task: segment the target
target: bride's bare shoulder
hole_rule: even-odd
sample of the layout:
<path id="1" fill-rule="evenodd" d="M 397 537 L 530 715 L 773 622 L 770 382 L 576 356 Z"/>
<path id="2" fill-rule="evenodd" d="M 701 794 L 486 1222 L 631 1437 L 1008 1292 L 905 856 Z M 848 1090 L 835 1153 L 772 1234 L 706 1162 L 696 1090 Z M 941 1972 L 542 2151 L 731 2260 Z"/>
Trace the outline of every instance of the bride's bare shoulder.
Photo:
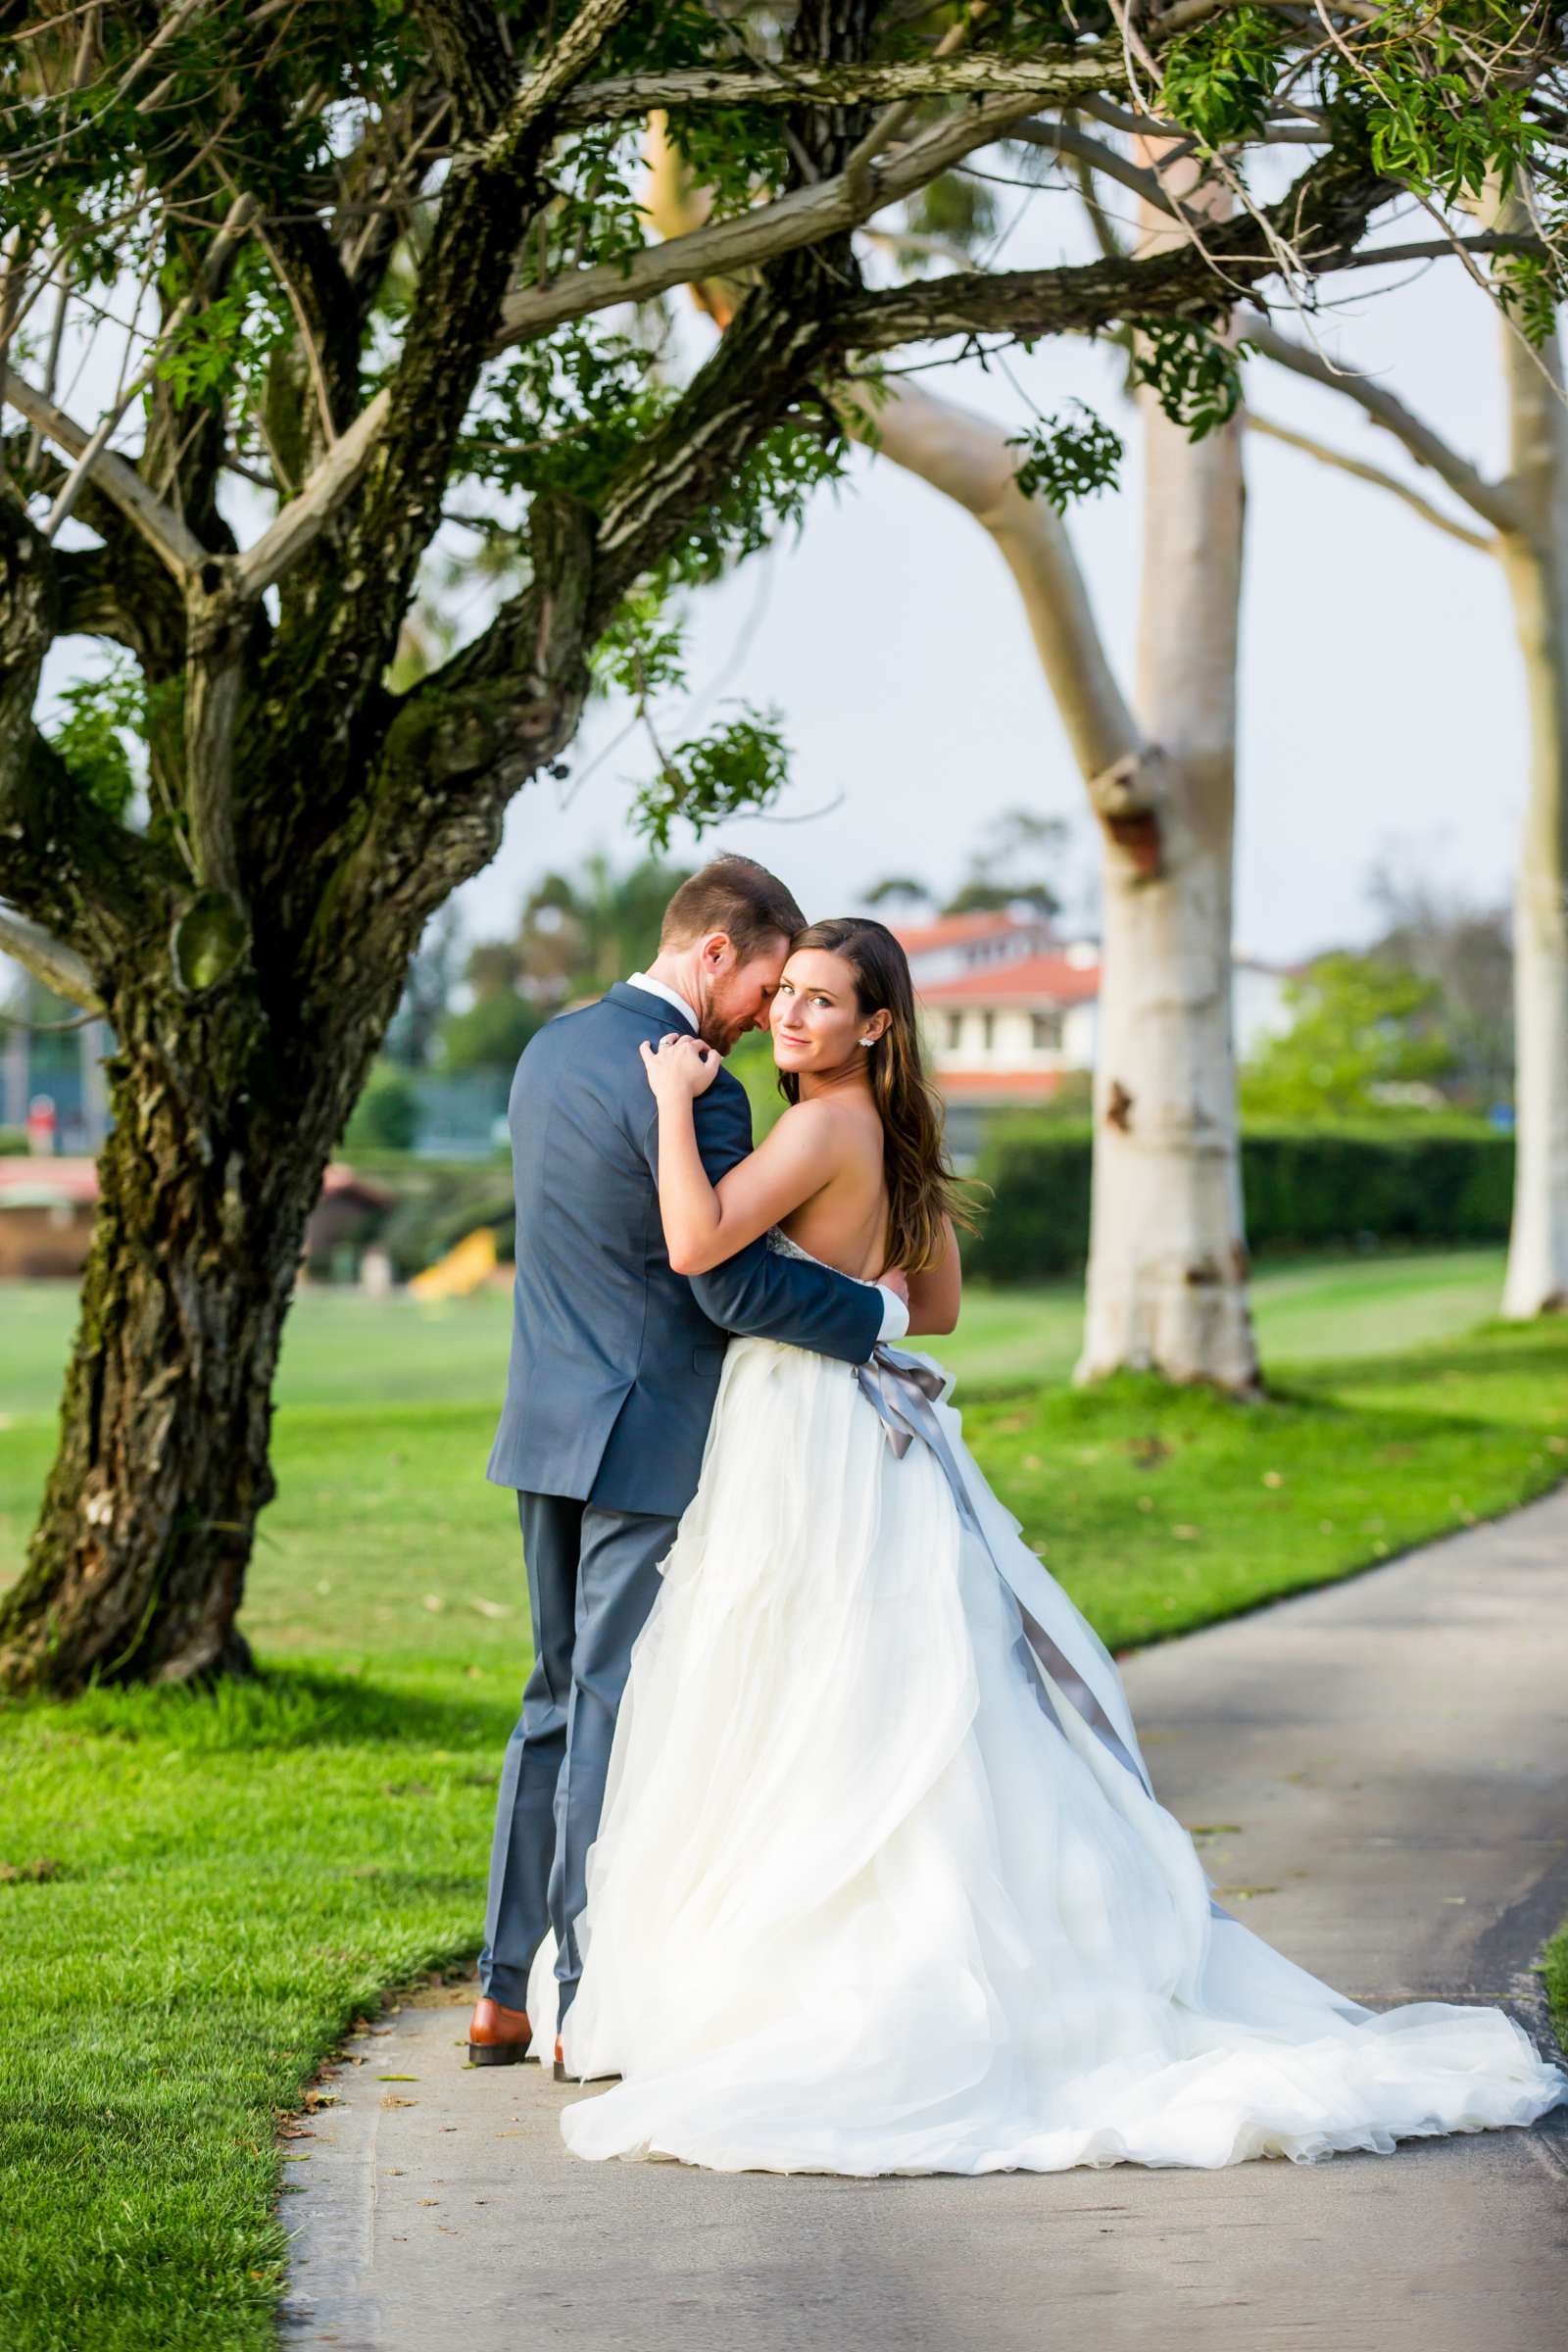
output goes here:
<path id="1" fill-rule="evenodd" d="M 820 1148 L 834 1147 L 846 1151 L 851 1150 L 874 1128 L 880 1133 L 874 1112 L 868 1127 L 864 1106 L 829 1096 L 815 1096 L 788 1105 L 770 1133 L 787 1137 L 791 1142 Z"/>
<path id="2" fill-rule="evenodd" d="M 841 1131 L 830 1102 L 820 1098 L 812 1098 L 787 1105 L 769 1131 L 766 1143 L 787 1151 L 821 1151 L 832 1148 Z"/>

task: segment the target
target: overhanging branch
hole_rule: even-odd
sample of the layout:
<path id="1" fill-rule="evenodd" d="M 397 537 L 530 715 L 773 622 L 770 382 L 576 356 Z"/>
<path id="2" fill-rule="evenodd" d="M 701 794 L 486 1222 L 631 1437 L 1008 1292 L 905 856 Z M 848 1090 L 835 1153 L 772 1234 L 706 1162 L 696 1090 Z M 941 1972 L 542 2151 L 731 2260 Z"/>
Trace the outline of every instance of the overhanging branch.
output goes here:
<path id="1" fill-rule="evenodd" d="M 87 963 L 73 949 L 27 919 L 0 906 L 0 949 L 52 991 L 91 1013 L 102 1013 L 103 1005 Z"/>
<path id="2" fill-rule="evenodd" d="M 1353 401 L 1377 424 L 1391 433 L 1416 462 L 1434 471 L 1461 501 L 1496 530 L 1513 531 L 1521 526 L 1518 503 L 1509 485 L 1489 480 L 1394 394 L 1355 369 L 1336 367 L 1320 354 L 1284 333 L 1266 319 L 1248 311 L 1240 322 L 1240 332 L 1261 354 L 1292 372 Z"/>
<path id="3" fill-rule="evenodd" d="M 1242 417 L 1247 429 L 1307 455 L 1322 464 L 1376 486 L 1395 496 L 1429 523 L 1479 552 L 1495 553 L 1497 542 L 1494 534 L 1476 531 L 1446 514 L 1416 490 L 1384 468 L 1360 459 L 1248 409 Z"/>
<path id="4" fill-rule="evenodd" d="M 1084 89 L 1086 67 L 1097 88 L 1125 87 L 1125 71 L 1119 53 L 1102 50 L 1065 49 L 1034 56 L 978 53 L 902 62 L 823 65 L 796 61 L 648 72 L 580 83 L 558 111 L 557 122 L 567 128 L 691 105 L 734 106 L 809 104 L 842 108 L 932 97 L 956 98 L 1012 93 L 1050 103 Z"/>
<path id="5" fill-rule="evenodd" d="M 728 275 L 852 228 L 889 203 L 917 190 L 964 155 L 987 144 L 1032 109 L 1033 100 L 1008 94 L 982 100 L 946 119 L 883 164 L 854 179 L 847 172 L 793 190 L 773 202 L 646 249 L 624 261 L 596 265 L 562 277 L 549 287 L 528 289 L 511 296 L 504 306 L 497 350 L 535 339 L 560 324 L 620 303 L 646 300 L 674 286 Z M 1102 81 L 1104 70 L 1097 66 L 1085 80 Z"/>
<path id="6" fill-rule="evenodd" d="M 1304 269 L 1314 272 L 1333 269 L 1358 241 L 1375 207 L 1393 191 L 1363 158 L 1330 154 L 1312 166 L 1277 205 L 1259 218 L 1226 222 L 1223 251 L 1184 244 L 1141 259 L 1104 259 L 1089 265 L 1016 272 L 956 271 L 944 277 L 873 292 L 841 307 L 833 325 L 839 349 L 866 355 L 913 342 L 991 333 L 1026 338 L 1072 331 L 1094 332 L 1138 318 L 1202 320 L 1227 314 L 1239 296 L 1280 270 L 1279 243 L 1285 238 Z"/>
<path id="7" fill-rule="evenodd" d="M 584 269 L 545 288 L 521 292 L 505 303 L 493 353 L 541 336 L 565 321 L 620 303 L 643 300 L 676 285 L 725 274 L 820 241 L 922 184 L 972 148 L 986 143 L 1032 103 L 1012 96 L 994 98 L 938 125 L 872 177 L 871 191 L 858 206 L 846 174 L 837 175 L 730 220 L 659 244 L 625 262 Z M 253 597 L 283 577 L 309 551 L 332 516 L 351 498 L 381 444 L 392 411 L 393 385 L 377 392 L 340 437 L 296 497 L 286 504 L 259 539 L 234 562 L 234 576 L 242 593 Z"/>
<path id="8" fill-rule="evenodd" d="M 391 388 L 383 385 L 337 439 L 297 496 L 287 502 L 256 542 L 233 562 L 233 576 L 240 594 L 253 598 L 283 577 L 312 547 L 330 518 L 352 495 L 377 446 L 391 411 Z"/>
<path id="9" fill-rule="evenodd" d="M 101 447 L 91 465 L 92 478 L 156 551 L 181 583 L 207 560 L 208 552 L 173 508 L 156 496 L 126 460 Z M 71 458 L 79 460 L 88 449 L 92 436 L 51 399 L 7 367 L 0 370 L 0 395 Z"/>

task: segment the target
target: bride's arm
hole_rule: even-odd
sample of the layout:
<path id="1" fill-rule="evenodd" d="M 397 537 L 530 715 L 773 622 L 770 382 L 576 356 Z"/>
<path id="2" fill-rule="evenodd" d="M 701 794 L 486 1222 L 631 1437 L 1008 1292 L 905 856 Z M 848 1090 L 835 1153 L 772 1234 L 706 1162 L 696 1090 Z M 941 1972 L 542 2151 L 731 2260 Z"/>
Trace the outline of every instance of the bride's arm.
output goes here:
<path id="1" fill-rule="evenodd" d="M 719 1056 L 689 1036 L 667 1038 L 659 1050 L 645 1044 L 639 1048 L 659 1109 L 658 1172 L 661 1212 L 669 1263 L 677 1274 L 699 1275 L 727 1259 L 819 1191 L 838 1169 L 837 1125 L 825 1103 L 801 1103 L 787 1110 L 760 1146 L 725 1173 L 716 1189 L 708 1178 L 697 1144 L 693 1104 L 717 1075 Z"/>
<path id="2" fill-rule="evenodd" d="M 909 1297 L 909 1335 L 935 1336 L 954 1332 L 958 1320 L 961 1296 L 961 1265 L 952 1218 L 944 1218 L 944 1248 L 930 1266 L 907 1276 Z"/>

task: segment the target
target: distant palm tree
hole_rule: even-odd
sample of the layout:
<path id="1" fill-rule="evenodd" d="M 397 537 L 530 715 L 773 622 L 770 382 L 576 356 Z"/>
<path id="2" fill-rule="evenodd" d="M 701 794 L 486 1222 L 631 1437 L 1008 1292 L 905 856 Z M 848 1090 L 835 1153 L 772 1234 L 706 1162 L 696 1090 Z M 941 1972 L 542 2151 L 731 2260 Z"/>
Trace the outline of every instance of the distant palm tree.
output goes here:
<path id="1" fill-rule="evenodd" d="M 538 1003 L 554 1004 L 604 991 L 627 972 L 644 966 L 656 955 L 661 920 L 668 900 L 693 869 L 649 858 L 618 870 L 605 852 L 595 850 L 575 872 L 548 872 L 525 900 L 513 948 L 519 988 Z"/>

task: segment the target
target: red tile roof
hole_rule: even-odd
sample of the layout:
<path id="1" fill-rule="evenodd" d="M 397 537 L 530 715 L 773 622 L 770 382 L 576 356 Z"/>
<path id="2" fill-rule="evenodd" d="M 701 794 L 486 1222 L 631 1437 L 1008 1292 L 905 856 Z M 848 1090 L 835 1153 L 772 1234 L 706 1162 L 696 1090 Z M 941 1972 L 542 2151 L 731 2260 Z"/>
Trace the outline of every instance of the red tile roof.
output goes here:
<path id="1" fill-rule="evenodd" d="M 1007 1006 L 1071 1004 L 1096 999 L 1100 992 L 1099 964 L 1079 965 L 1059 952 L 1048 952 L 967 973 L 958 978 L 919 989 L 920 1001 L 928 1006 Z"/>
<path id="2" fill-rule="evenodd" d="M 1054 1069 L 1028 1071 L 1000 1069 L 995 1071 L 935 1069 L 928 1074 L 940 1093 L 953 1100 L 1048 1100 L 1057 1092 L 1067 1072 Z"/>
<path id="3" fill-rule="evenodd" d="M 0 1207 L 8 1200 L 62 1200 L 89 1206 L 96 1203 L 98 1193 L 96 1162 L 87 1156 L 45 1154 L 0 1154 Z M 394 1189 L 362 1175 L 346 1163 L 332 1162 L 323 1173 L 322 1199 L 342 1194 L 359 1195 L 375 1206 L 390 1204 L 397 1197 Z"/>
<path id="4" fill-rule="evenodd" d="M 1005 908 L 974 911 L 940 917 L 918 926 L 890 925 L 906 955 L 912 956 L 945 947 L 964 944 L 1020 931 L 1035 931 L 1045 925 L 1045 916 L 1020 918 Z"/>
<path id="5" fill-rule="evenodd" d="M 0 1207 L 10 1201 L 28 1204 L 50 1200 L 91 1206 L 97 1200 L 96 1164 L 88 1157 L 30 1153 L 0 1156 Z"/>

